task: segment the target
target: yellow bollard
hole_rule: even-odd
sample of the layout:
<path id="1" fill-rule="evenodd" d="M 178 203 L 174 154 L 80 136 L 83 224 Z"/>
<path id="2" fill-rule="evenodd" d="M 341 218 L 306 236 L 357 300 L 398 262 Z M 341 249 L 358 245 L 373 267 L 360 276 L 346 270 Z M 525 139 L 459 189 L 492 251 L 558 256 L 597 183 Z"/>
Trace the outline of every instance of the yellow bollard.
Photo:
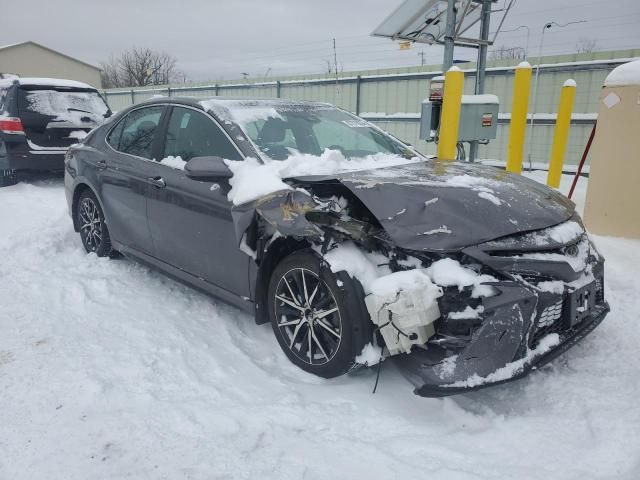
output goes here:
<path id="1" fill-rule="evenodd" d="M 457 155 L 457 145 L 462 96 L 464 81 L 464 74 L 459 68 L 454 66 L 449 69 L 445 76 L 444 92 L 438 144 L 438 158 L 445 160 L 455 160 Z"/>
<path id="2" fill-rule="evenodd" d="M 528 106 L 532 72 L 532 66 L 527 62 L 522 62 L 516 67 L 515 74 L 509 134 L 509 139 L 507 155 L 506 171 L 517 173 L 522 173 L 523 150 L 526 130 Z"/>
<path id="3" fill-rule="evenodd" d="M 563 85 L 560 98 L 552 147 L 547 180 L 547 185 L 556 188 L 560 187 L 560 182 L 564 158 L 569 135 L 571 116 L 576 88 L 576 82 L 570 78 Z"/>

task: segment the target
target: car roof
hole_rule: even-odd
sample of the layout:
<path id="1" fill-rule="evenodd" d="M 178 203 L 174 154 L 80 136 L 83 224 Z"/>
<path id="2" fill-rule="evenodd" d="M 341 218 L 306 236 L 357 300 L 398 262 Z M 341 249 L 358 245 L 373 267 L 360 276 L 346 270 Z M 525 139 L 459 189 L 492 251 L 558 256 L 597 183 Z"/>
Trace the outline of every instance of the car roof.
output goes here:
<path id="1" fill-rule="evenodd" d="M 204 110 L 208 109 L 202 103 L 206 103 L 207 107 L 212 106 L 230 107 L 228 106 L 247 104 L 253 106 L 258 106 L 297 105 L 310 107 L 317 106 L 321 107 L 333 106 L 327 103 L 277 98 L 253 97 L 196 97 L 180 96 L 176 97 L 156 96 L 140 103 L 149 104 L 164 104 L 168 103 L 189 106 Z"/>

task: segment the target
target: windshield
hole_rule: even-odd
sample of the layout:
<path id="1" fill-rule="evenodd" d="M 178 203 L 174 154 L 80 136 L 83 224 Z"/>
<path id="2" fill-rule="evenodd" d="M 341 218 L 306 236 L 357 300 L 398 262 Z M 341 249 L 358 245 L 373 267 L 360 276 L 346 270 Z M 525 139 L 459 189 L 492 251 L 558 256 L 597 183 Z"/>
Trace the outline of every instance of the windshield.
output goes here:
<path id="1" fill-rule="evenodd" d="M 109 108 L 97 91 L 89 90 L 65 90 L 36 88 L 32 89 L 22 87 L 19 91 L 18 102 L 20 114 L 43 115 L 50 117 L 56 121 L 66 121 L 77 124 L 89 123 L 100 124 L 110 113 Z"/>
<path id="2" fill-rule="evenodd" d="M 348 159 L 380 154 L 398 155 L 407 158 L 416 157 L 415 153 L 394 138 L 386 134 L 365 120 L 333 107 L 311 106 L 297 104 L 285 105 L 278 105 L 271 107 L 251 105 L 246 106 L 240 105 L 230 108 L 231 115 L 262 153 L 274 160 L 284 160 L 298 153 L 320 156 L 326 149 L 339 151 Z"/>

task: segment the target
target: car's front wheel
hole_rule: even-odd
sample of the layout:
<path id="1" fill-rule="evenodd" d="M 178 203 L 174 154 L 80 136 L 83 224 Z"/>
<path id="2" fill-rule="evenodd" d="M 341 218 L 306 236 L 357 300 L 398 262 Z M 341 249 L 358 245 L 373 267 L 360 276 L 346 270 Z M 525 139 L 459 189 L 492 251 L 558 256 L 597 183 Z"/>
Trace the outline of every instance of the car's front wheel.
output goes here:
<path id="1" fill-rule="evenodd" d="M 268 308 L 272 326 L 277 340 L 287 357 L 297 366 L 310 373 L 326 378 L 336 377 L 349 371 L 355 365 L 355 357 L 362 347 L 364 335 L 362 324 L 369 319 L 362 319 L 364 304 L 361 294 L 361 288 L 346 274 L 339 279 L 328 269 L 321 269 L 321 260 L 313 251 L 303 250 L 294 253 L 285 258 L 273 271 L 269 286 Z"/>
<path id="2" fill-rule="evenodd" d="M 91 190 L 85 190 L 79 197 L 76 212 L 76 219 L 82 243 L 85 249 L 89 253 L 95 253 L 100 257 L 109 256 L 112 252 L 111 242 L 104 215 L 97 199 Z"/>

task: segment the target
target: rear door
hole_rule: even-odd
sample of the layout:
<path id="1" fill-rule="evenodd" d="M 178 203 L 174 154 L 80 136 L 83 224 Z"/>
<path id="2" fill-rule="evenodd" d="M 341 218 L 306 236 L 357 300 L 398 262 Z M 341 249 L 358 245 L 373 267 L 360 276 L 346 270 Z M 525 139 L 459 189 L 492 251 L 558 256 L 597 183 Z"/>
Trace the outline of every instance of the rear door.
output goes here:
<path id="1" fill-rule="evenodd" d="M 111 235 L 114 240 L 137 251 L 152 255 L 152 246 L 150 233 L 147 222 L 147 197 L 149 181 L 155 174 L 155 164 L 153 160 L 159 144 L 158 135 L 166 106 L 156 105 L 132 110 L 107 134 L 108 154 L 97 167 L 101 170 L 100 177 L 101 196 Z"/>
<path id="2" fill-rule="evenodd" d="M 249 296 L 248 270 L 250 258 L 239 250 L 235 236 L 231 214 L 231 204 L 226 198 L 230 188 L 228 181 L 215 183 L 198 181 L 186 177 L 181 168 L 185 162 L 196 156 L 215 156 L 240 161 L 242 157 L 235 146 L 213 119 L 196 109 L 174 105 L 168 119 L 162 158 L 179 157 L 183 162 L 174 159 L 171 165 L 158 162 L 154 163 L 154 178 L 161 183 L 149 186 L 148 219 L 154 246 L 154 256 L 171 265 L 201 278 L 237 295 Z"/>
<path id="3" fill-rule="evenodd" d="M 78 142 L 92 129 L 101 124 L 110 113 L 106 104 L 96 90 L 33 85 L 21 85 L 18 90 L 17 98 L 18 114 L 21 119 L 30 150 L 34 151 L 45 150 L 53 151 L 57 150 L 64 151 L 72 144 Z"/>

